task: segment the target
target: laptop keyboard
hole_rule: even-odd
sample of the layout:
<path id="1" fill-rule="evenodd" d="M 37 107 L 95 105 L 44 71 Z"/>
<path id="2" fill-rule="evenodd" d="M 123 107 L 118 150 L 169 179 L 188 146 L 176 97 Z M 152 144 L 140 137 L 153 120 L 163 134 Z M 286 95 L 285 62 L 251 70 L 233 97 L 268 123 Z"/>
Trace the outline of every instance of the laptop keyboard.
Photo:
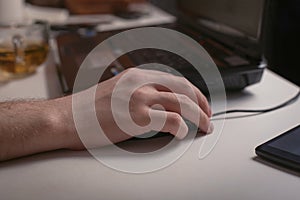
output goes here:
<path id="1" fill-rule="evenodd" d="M 259 62 L 252 59 L 251 62 L 226 47 L 222 44 L 198 32 L 193 30 L 188 27 L 176 24 L 171 24 L 167 25 L 163 25 L 162 27 L 176 30 L 189 36 L 199 43 L 208 53 L 212 58 L 217 66 L 222 76 L 226 89 L 231 90 L 239 90 L 244 88 L 249 85 L 259 82 L 262 76 L 263 68 L 258 67 Z M 106 71 L 105 76 L 101 78 L 101 82 L 117 74 L 123 70 L 128 68 L 151 63 L 159 63 L 174 69 L 184 76 L 205 93 L 207 91 L 207 87 L 198 71 L 185 59 L 173 53 L 157 49 L 141 49 L 125 54 L 112 63 Z M 70 33 L 58 37 L 58 42 L 60 57 L 62 61 L 62 73 L 65 74 L 66 80 L 68 84 L 69 92 L 73 88 L 76 72 L 75 70 L 79 68 L 82 62 L 88 53 L 101 42 L 111 36 L 120 32 L 121 31 L 109 31 L 107 32 L 100 33 L 93 37 L 82 38 L 80 35 Z M 158 67 L 157 70 L 163 71 L 167 70 Z"/>

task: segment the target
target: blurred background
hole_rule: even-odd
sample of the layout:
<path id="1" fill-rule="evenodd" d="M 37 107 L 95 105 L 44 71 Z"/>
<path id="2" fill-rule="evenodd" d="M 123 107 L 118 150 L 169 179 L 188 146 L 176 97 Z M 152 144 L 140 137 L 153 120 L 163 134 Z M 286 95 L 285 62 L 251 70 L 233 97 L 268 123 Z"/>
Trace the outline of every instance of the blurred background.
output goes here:
<path id="1" fill-rule="evenodd" d="M 298 49 L 300 44 L 300 0 L 271 0 L 271 4 L 273 12 L 272 20 L 270 28 L 267 31 L 264 54 L 268 61 L 269 68 L 287 79 L 300 86 L 300 56 L 299 54 L 300 50 Z M 172 14 L 177 15 L 177 0 L 151 0 L 151 2 L 159 7 Z"/>
<path id="2" fill-rule="evenodd" d="M 272 13 L 268 16 L 272 19 L 266 33 L 264 44 L 264 54 L 269 64 L 269 69 L 270 69 L 298 85 L 300 85 L 300 68 L 298 50 L 300 42 L 299 36 L 300 36 L 300 0 L 271 0 Z M 126 8 L 127 5 L 133 2 L 141 2 L 145 0 L 98 0 L 99 4 L 96 4 L 97 0 L 27 0 L 28 3 L 43 6 L 62 7 L 66 7 L 73 13 L 80 14 L 84 14 L 87 10 L 91 13 L 97 12 L 106 13 L 114 12 Z M 149 2 L 174 15 L 178 15 L 178 0 L 149 0 Z"/>

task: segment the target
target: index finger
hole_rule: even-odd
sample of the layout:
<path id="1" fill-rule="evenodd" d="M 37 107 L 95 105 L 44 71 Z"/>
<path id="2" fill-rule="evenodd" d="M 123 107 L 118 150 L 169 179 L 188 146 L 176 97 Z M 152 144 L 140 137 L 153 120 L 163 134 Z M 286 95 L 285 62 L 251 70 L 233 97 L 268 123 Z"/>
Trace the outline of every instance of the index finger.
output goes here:
<path id="1" fill-rule="evenodd" d="M 199 105 L 202 110 L 206 113 L 208 117 L 211 117 L 212 113 L 211 109 L 206 97 L 203 94 L 200 90 L 184 77 L 177 76 L 167 73 L 158 71 L 150 70 L 148 71 L 152 71 L 148 74 L 151 74 L 156 75 L 156 80 L 161 77 L 162 78 L 163 78 L 167 81 L 172 85 L 174 86 L 173 89 L 175 88 L 175 91 L 171 91 L 170 88 L 168 88 L 163 85 L 156 84 L 155 87 L 158 91 L 173 92 L 186 95 L 187 96 L 192 100 Z M 160 82 L 161 81 L 156 81 L 158 82 Z"/>

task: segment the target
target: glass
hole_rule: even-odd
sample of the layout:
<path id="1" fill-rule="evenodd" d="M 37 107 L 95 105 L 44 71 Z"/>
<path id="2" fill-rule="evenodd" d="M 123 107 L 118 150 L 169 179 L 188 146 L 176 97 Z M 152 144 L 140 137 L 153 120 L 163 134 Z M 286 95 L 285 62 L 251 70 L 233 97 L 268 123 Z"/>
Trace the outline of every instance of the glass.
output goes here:
<path id="1" fill-rule="evenodd" d="M 47 23 L 41 22 L 36 23 L 17 25 L 0 25 L 0 82 L 22 77 L 34 73 L 39 66 L 46 60 L 48 53 L 49 46 L 48 45 L 48 27 Z"/>

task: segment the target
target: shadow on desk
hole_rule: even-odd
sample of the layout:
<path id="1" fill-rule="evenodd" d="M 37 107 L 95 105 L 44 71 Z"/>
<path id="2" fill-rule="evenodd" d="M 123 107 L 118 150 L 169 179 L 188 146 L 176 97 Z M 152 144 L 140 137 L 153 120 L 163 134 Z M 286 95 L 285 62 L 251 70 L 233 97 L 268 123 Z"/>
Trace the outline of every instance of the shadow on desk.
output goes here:
<path id="1" fill-rule="evenodd" d="M 288 173 L 292 175 L 294 175 L 300 177 L 300 172 L 294 171 L 287 168 L 285 168 L 283 167 L 270 162 L 259 157 L 254 157 L 253 160 L 260 163 L 272 168 L 283 172 Z"/>
<path id="2" fill-rule="evenodd" d="M 226 92 L 227 100 L 228 101 L 234 101 L 238 100 L 241 101 L 249 99 L 255 97 L 255 95 L 247 90 L 248 89 L 243 89 L 245 90 L 237 91 L 228 91 Z"/>
<path id="3" fill-rule="evenodd" d="M 33 155 L 11 160 L 2 162 L 0 162 L 0 169 L 29 165 L 32 165 L 41 163 L 54 162 L 58 162 L 61 160 L 75 160 L 80 159 L 81 161 L 94 159 L 96 163 L 97 161 L 93 157 L 88 151 L 82 151 L 60 150 L 55 150 L 57 151 L 52 151 Z M 174 137 L 168 134 L 164 136 L 151 138 L 147 139 L 135 140 L 128 140 L 117 144 L 117 146 L 125 151 L 132 153 L 149 153 L 154 152 L 161 149 L 167 145 L 172 141 L 173 141 Z M 98 149 L 111 157 L 117 158 L 123 155 L 119 155 L 118 152 L 110 151 L 110 146 L 104 147 Z M 173 142 L 169 149 L 170 150 L 177 147 L 182 141 L 175 140 L 175 142 Z M 190 140 L 200 138 L 205 135 L 199 133 L 195 138 L 191 135 L 184 140 Z"/>

